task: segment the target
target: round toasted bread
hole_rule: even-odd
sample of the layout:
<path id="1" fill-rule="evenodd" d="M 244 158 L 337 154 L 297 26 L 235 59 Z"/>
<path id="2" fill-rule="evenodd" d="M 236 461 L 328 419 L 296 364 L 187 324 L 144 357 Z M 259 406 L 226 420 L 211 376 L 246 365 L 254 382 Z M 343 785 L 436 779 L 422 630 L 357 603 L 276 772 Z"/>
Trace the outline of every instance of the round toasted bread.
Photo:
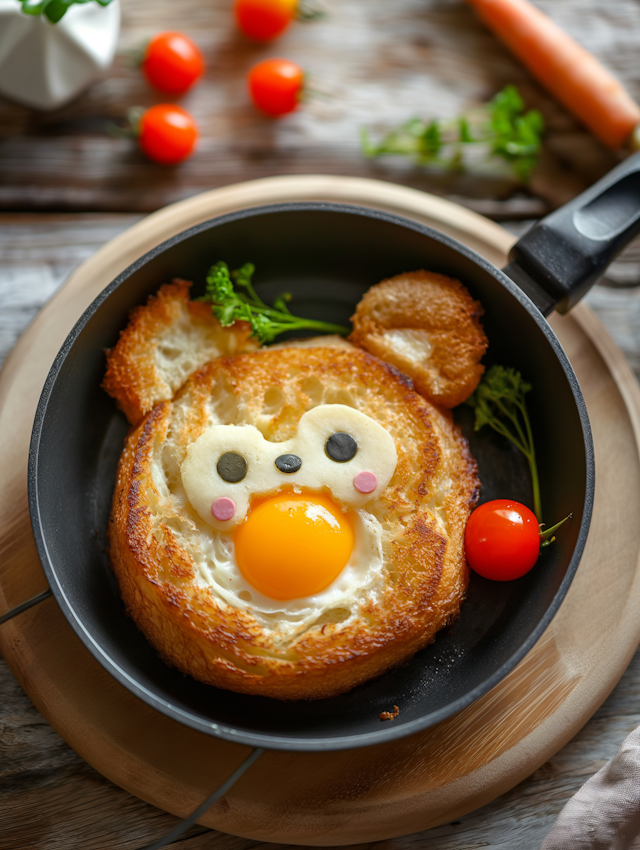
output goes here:
<path id="1" fill-rule="evenodd" d="M 397 367 L 411 377 L 419 393 L 437 405 L 452 408 L 466 400 L 476 388 L 485 369 L 480 361 L 486 350 L 488 342 L 480 322 L 483 310 L 479 302 L 475 301 L 460 281 L 431 271 L 420 270 L 395 276 L 371 287 L 360 300 L 352 317 L 353 331 L 349 340 Z"/>
<path id="2" fill-rule="evenodd" d="M 286 700 L 324 698 L 342 693 L 402 662 L 433 641 L 436 632 L 457 617 L 466 591 L 468 573 L 463 548 L 464 529 L 479 489 L 477 469 L 464 438 L 449 417 L 415 392 L 409 379 L 389 365 L 359 349 L 319 348 L 267 350 L 214 360 L 193 375 L 172 401 L 160 402 L 128 438 L 119 466 L 109 533 L 109 553 L 128 612 L 165 661 L 201 681 L 222 688 Z M 304 412 L 325 404 L 346 405 L 372 418 L 391 434 L 398 460 L 387 488 L 363 507 L 359 521 L 380 549 L 376 566 L 353 572 L 353 580 L 337 597 L 328 591 L 311 600 L 265 601 L 245 590 L 229 591 L 222 579 L 233 584 L 232 539 L 206 524 L 188 501 L 179 471 L 189 448 L 211 425 L 252 425 L 269 441 L 280 442 L 294 438 Z"/>

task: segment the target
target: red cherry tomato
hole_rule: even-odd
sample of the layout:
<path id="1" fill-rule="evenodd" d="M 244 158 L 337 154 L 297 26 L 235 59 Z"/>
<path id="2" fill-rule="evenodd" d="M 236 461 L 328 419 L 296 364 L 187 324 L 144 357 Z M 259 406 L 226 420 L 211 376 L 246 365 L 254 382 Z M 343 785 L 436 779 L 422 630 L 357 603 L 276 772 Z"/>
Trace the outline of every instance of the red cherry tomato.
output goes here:
<path id="1" fill-rule="evenodd" d="M 170 104 L 161 104 L 152 107 L 144 112 L 140 120 L 138 139 L 140 147 L 149 158 L 158 163 L 165 165 L 177 164 L 191 154 L 198 138 L 198 128 L 192 116 L 185 110 L 178 106 Z"/>
<path id="2" fill-rule="evenodd" d="M 481 505 L 473 511 L 467 524 L 465 535 L 465 547 L 468 564 L 473 570 L 486 578 L 501 581 L 516 579 L 527 573 L 537 561 L 540 547 L 539 524 L 533 512 L 523 504 L 510 500 L 494 500 Z"/>
<path id="3" fill-rule="evenodd" d="M 285 30 L 296 15 L 297 7 L 297 0 L 235 0 L 234 11 L 238 28 L 248 37 L 257 41 L 269 41 L 277 37 Z"/>
<path id="4" fill-rule="evenodd" d="M 198 47 L 191 39 L 179 32 L 169 31 L 156 35 L 147 45 L 141 67 L 149 83 L 162 92 L 174 95 L 185 93 L 201 76 L 204 70 L 204 60 Z"/>
<path id="5" fill-rule="evenodd" d="M 277 117 L 294 111 L 298 106 L 304 82 L 304 74 L 301 68 L 294 63 L 284 59 L 268 59 L 257 64 L 249 71 L 248 80 L 248 86 L 251 97 L 255 106 L 268 115 Z"/>

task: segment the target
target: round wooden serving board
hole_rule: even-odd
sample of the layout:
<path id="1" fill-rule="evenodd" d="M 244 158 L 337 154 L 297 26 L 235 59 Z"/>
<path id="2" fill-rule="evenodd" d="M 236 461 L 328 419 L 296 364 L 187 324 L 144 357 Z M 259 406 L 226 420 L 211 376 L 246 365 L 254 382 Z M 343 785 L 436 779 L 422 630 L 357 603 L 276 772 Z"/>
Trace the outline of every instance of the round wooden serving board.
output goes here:
<path id="1" fill-rule="evenodd" d="M 640 524 L 637 519 L 640 506 L 640 392 L 631 371 L 597 319 L 581 305 L 569 316 L 551 321 L 580 379 L 594 431 L 597 483 L 591 533 L 579 571 L 560 610 L 536 646 L 497 687 L 456 716 L 427 731 L 389 744 L 338 753 L 268 752 L 200 822 L 218 830 L 258 840 L 311 845 L 337 845 L 372 841 L 417 832 L 455 819 L 510 789 L 540 766 L 581 728 L 619 680 L 640 640 Z M 76 271 L 21 338 L 0 375 L 0 614 L 47 588 L 33 542 L 27 506 L 27 459 L 31 427 L 40 391 L 55 354 L 82 311 L 119 272 L 156 244 L 195 223 L 238 208 L 286 200 L 343 201 L 396 212 L 433 226 L 462 241 L 500 266 L 513 239 L 497 225 L 450 203 L 413 190 L 369 180 L 310 176 L 265 179 L 208 192 L 153 214 L 102 248 Z M 184 818 L 246 757 L 249 749 L 209 737 L 158 714 L 117 683 L 88 652 L 67 623 L 54 599 L 49 599 L 0 628 L 0 647 L 10 666 L 40 712 L 82 757 L 116 784 L 157 806 Z"/>

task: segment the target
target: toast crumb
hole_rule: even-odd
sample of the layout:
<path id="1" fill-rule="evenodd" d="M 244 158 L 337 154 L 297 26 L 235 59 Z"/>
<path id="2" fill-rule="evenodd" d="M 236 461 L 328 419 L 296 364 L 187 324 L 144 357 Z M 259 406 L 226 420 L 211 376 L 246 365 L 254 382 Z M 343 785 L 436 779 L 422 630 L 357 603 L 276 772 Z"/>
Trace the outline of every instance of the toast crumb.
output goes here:
<path id="1" fill-rule="evenodd" d="M 381 721 L 392 720 L 396 718 L 399 714 L 399 707 L 395 704 L 392 712 L 388 711 L 383 712 L 379 714 L 379 720 Z"/>

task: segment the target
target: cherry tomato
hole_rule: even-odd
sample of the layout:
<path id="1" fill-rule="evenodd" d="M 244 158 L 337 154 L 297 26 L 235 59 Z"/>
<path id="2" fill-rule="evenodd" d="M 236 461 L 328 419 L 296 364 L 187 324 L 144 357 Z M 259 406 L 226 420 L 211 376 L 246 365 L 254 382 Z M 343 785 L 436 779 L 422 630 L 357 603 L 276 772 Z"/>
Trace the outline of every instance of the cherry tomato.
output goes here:
<path id="1" fill-rule="evenodd" d="M 149 83 L 162 92 L 173 95 L 185 93 L 201 76 L 204 70 L 204 60 L 198 47 L 191 39 L 179 32 L 167 31 L 156 35 L 147 45 L 141 67 Z"/>
<path id="2" fill-rule="evenodd" d="M 297 5 L 297 0 L 235 0 L 234 7 L 234 12 L 239 29 L 248 37 L 257 41 L 269 41 L 280 35 L 288 26 L 292 19 L 296 17 Z"/>
<path id="3" fill-rule="evenodd" d="M 259 109 L 268 115 L 275 117 L 289 113 L 295 110 L 298 106 L 304 83 L 304 74 L 301 68 L 294 63 L 284 59 L 267 59 L 257 64 L 249 71 L 248 80 L 249 91 L 254 104 Z"/>
<path id="4" fill-rule="evenodd" d="M 191 154 L 198 138 L 198 128 L 192 116 L 185 110 L 178 106 L 170 104 L 159 104 L 145 111 L 140 120 L 138 139 L 140 147 L 149 158 L 158 163 L 165 165 L 173 165 L 183 160 Z"/>
<path id="5" fill-rule="evenodd" d="M 468 564 L 473 570 L 486 578 L 501 581 L 511 580 L 523 576 L 536 564 L 540 548 L 539 524 L 533 512 L 523 504 L 510 500 L 494 500 L 481 505 L 473 511 L 467 524 L 465 535 L 465 547 Z"/>

